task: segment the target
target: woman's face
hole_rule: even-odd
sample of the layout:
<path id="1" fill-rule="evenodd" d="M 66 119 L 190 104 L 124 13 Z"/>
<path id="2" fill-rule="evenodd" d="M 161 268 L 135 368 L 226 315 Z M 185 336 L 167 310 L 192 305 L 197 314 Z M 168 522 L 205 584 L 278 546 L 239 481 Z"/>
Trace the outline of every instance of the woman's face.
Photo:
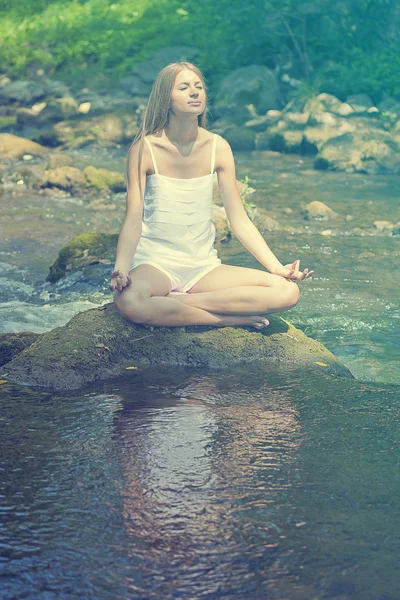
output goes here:
<path id="1" fill-rule="evenodd" d="M 206 96 L 203 83 L 197 74 L 189 69 L 181 70 L 177 75 L 171 94 L 170 107 L 170 111 L 177 116 L 190 115 L 199 115 L 205 110 L 206 100 Z"/>

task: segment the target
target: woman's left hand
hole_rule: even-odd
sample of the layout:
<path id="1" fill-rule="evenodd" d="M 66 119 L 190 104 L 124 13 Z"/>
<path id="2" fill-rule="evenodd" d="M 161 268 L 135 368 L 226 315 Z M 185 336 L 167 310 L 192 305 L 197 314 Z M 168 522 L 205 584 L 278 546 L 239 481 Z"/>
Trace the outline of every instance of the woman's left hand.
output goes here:
<path id="1" fill-rule="evenodd" d="M 306 267 L 303 272 L 299 270 L 300 260 L 296 260 L 291 264 L 285 265 L 278 268 L 273 271 L 274 274 L 293 280 L 300 281 L 308 278 L 314 274 L 314 270 L 309 271 Z"/>

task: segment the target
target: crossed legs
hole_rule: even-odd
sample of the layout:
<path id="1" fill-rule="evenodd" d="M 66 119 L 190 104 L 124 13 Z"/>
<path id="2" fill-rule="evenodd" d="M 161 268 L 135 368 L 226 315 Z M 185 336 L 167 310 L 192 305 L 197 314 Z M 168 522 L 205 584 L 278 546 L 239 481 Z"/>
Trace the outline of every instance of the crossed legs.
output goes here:
<path id="1" fill-rule="evenodd" d="M 193 286 L 189 294 L 169 295 L 171 284 L 169 278 L 157 268 L 143 263 L 131 271 L 132 284 L 120 292 L 115 292 L 114 299 L 115 305 L 124 317 L 134 322 L 149 326 L 213 325 L 219 327 L 237 325 L 250 325 L 259 329 L 268 324 L 263 314 L 288 310 L 298 302 L 299 290 L 295 283 L 259 270 L 227 265 L 221 265 L 206 275 Z"/>

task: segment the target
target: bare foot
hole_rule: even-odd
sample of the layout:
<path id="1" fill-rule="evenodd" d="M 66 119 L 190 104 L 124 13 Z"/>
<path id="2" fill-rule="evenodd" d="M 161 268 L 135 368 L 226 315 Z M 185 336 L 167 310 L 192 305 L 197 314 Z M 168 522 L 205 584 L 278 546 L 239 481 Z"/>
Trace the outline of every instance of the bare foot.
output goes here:
<path id="1" fill-rule="evenodd" d="M 256 322 L 251 324 L 252 326 L 258 330 L 260 330 L 266 327 L 270 324 L 269 320 L 264 317 L 261 317 L 257 318 L 256 316 L 257 320 Z"/>

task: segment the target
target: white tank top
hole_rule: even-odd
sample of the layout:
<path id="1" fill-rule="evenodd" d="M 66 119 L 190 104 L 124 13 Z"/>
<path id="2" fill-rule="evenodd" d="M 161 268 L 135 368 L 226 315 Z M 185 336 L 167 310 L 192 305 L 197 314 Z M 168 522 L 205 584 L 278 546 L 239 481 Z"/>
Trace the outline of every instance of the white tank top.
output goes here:
<path id="1" fill-rule="evenodd" d="M 163 264 L 180 262 L 186 265 L 202 264 L 209 259 L 217 256 L 217 252 L 214 247 L 215 237 L 215 228 L 212 221 L 213 209 L 213 189 L 216 142 L 216 134 L 214 134 L 212 145 L 210 171 L 208 175 L 192 178 L 174 178 L 159 174 L 151 143 L 145 138 L 151 153 L 155 174 L 147 174 L 146 183 L 142 224 L 142 234 L 134 256 L 134 262 L 143 262 L 147 259 L 163 261 Z"/>

